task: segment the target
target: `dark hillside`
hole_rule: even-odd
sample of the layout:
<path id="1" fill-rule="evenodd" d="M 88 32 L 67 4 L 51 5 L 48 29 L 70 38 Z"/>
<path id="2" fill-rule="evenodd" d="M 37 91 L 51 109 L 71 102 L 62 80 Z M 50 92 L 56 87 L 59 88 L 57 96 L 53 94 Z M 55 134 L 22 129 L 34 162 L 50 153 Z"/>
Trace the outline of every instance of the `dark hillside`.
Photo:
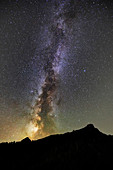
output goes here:
<path id="1" fill-rule="evenodd" d="M 63 168 L 68 169 L 74 169 L 79 170 L 88 169 L 92 170 L 101 169 L 109 169 L 113 170 L 113 136 L 109 136 L 102 133 L 92 125 L 87 125 L 85 128 L 75 131 L 61 135 L 55 135 L 47 137 L 46 138 L 31 142 L 28 138 L 25 139 L 20 142 L 7 144 L 9 143 L 4 143 L 0 144 L 0 149 L 1 153 L 0 156 L 0 160 L 1 166 L 5 168 L 16 169 L 33 169 L 35 170 L 40 168 L 59 169 Z"/>

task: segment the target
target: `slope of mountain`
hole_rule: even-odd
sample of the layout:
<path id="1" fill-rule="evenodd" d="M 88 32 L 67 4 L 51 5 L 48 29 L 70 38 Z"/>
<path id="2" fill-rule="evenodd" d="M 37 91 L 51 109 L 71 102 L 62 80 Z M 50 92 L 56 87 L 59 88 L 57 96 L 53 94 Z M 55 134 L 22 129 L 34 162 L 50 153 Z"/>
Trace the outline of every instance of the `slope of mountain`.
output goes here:
<path id="1" fill-rule="evenodd" d="M 7 144 L 9 143 L 4 143 L 0 144 L 0 157 L 1 167 L 2 165 L 4 170 L 6 168 L 15 169 L 33 169 L 35 170 L 40 168 L 59 169 L 72 169 L 81 170 L 88 169 L 92 170 L 109 169 L 113 170 L 113 136 L 109 135 L 106 135 L 102 133 L 92 125 L 90 124 L 85 127 L 85 128 L 75 131 L 68 133 L 67 133 L 60 135 L 54 135 L 35 141 L 30 142 L 29 138 L 26 138 L 20 142 Z"/>

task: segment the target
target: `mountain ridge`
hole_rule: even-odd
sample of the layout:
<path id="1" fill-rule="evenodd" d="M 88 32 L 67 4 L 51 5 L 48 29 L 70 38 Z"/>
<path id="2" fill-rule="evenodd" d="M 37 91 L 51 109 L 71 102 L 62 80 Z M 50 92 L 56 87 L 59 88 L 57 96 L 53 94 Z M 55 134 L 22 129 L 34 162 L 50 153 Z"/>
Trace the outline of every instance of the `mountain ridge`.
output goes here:
<path id="1" fill-rule="evenodd" d="M 28 137 L 23 139 L 21 142 L 24 143 L 29 142 L 27 143 L 34 142 L 35 142 L 39 140 L 45 140 L 46 138 L 50 138 L 55 136 L 59 137 L 60 135 L 60 138 L 63 134 L 63 136 L 66 135 L 73 135 L 71 134 L 75 135 L 79 134 L 80 136 L 80 134 L 84 136 L 85 134 L 85 136 L 89 134 L 92 135 L 94 134 L 99 135 L 111 136 L 113 135 L 108 135 L 102 132 L 96 128 L 95 127 L 93 124 L 88 124 L 88 125 L 82 128 L 75 130 L 71 131 L 73 132 L 68 132 L 61 134 L 55 134 L 48 136 L 47 137 L 36 140 L 30 140 Z"/>
<path id="2" fill-rule="evenodd" d="M 64 134 L 52 135 L 42 139 L 40 139 L 36 141 L 30 141 L 30 139 L 26 138 L 21 141 L 22 142 L 12 143 L 4 143 L 0 144 L 1 154 L 0 159 L 2 165 L 2 162 L 7 161 L 8 165 L 12 170 L 17 168 L 20 169 L 22 168 L 29 169 L 47 168 L 52 169 L 72 169 L 73 165 L 78 170 L 89 169 L 93 170 L 105 168 L 109 169 L 113 169 L 113 163 L 112 159 L 113 149 L 113 136 L 104 134 L 101 132 L 91 124 L 90 124 L 85 127 L 79 130 L 74 131 L 72 132 L 68 132 Z"/>

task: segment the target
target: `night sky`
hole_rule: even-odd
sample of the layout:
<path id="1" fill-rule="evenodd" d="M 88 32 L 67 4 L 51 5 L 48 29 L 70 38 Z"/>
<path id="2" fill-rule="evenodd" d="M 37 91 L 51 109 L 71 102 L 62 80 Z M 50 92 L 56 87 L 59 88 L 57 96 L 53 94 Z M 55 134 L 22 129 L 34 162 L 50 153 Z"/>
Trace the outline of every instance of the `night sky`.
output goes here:
<path id="1" fill-rule="evenodd" d="M 28 136 L 31 139 L 38 139 L 53 134 L 62 133 L 78 129 L 84 127 L 89 123 L 93 123 L 101 131 L 108 134 L 113 134 L 113 1 L 107 0 L 23 0 L 8 0 L 4 1 L 0 1 L 0 142 L 8 141 L 20 140 Z"/>

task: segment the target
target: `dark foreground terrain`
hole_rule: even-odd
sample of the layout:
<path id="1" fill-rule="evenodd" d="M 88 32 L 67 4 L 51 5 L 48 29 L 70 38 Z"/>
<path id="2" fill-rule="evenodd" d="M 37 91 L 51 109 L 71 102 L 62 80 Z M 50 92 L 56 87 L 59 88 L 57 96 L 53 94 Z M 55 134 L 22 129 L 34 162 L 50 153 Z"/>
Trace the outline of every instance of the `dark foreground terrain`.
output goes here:
<path id="1" fill-rule="evenodd" d="M 61 135 L 55 135 L 36 141 L 31 142 L 28 138 L 25 139 L 21 142 L 7 144 L 9 143 L 4 143 L 0 144 L 0 162 L 2 169 L 9 169 L 13 170 L 20 169 L 24 169 L 37 170 L 41 168 L 56 169 L 82 170 L 86 169 L 94 170 L 98 169 L 99 170 L 104 169 L 113 170 L 113 136 L 108 136 L 102 133 L 92 125 L 87 125 L 85 128 L 75 131 Z"/>

